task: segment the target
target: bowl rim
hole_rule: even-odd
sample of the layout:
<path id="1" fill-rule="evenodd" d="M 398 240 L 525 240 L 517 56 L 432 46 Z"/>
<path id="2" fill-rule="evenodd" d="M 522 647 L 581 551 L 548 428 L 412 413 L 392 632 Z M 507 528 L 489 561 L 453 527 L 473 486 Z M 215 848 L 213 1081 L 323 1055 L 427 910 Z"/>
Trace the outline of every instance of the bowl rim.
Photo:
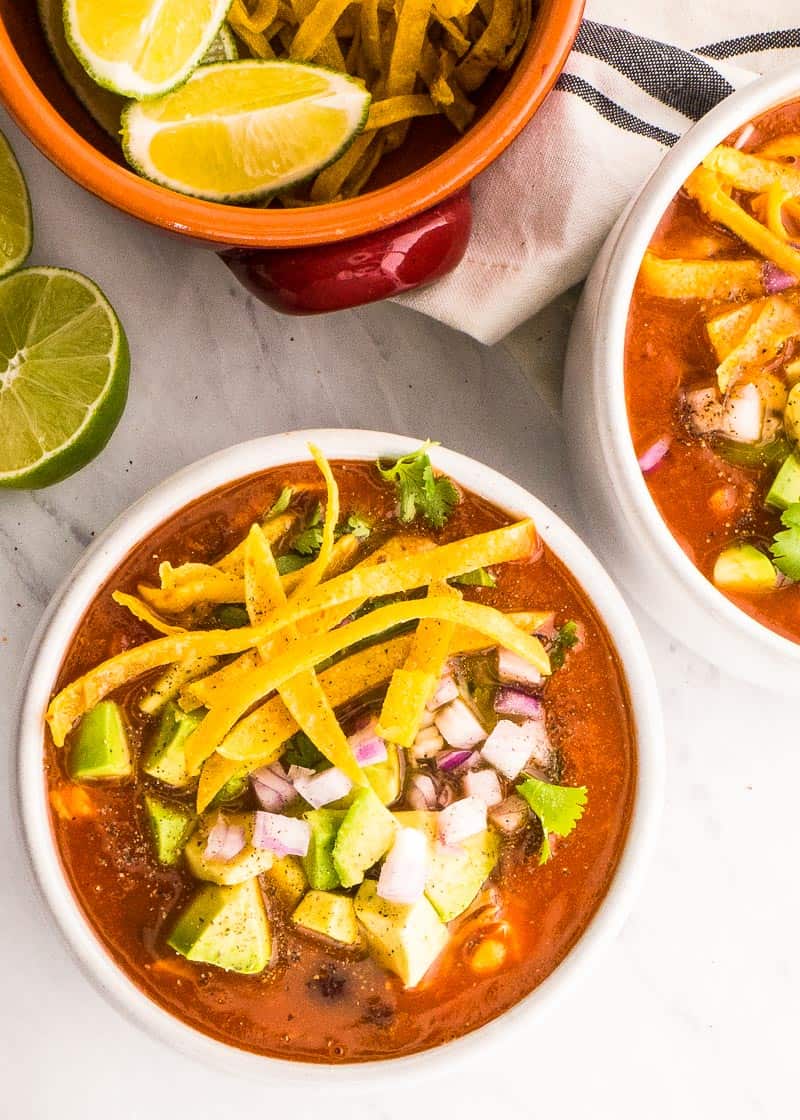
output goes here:
<path id="1" fill-rule="evenodd" d="M 602 417 L 596 428 L 611 483 L 628 521 L 648 538 L 665 564 L 703 610 L 774 656 L 800 662 L 800 644 L 778 634 L 736 605 L 699 571 L 678 543 L 655 504 L 638 463 L 630 433 L 625 396 L 624 352 L 629 306 L 640 263 L 656 227 L 673 197 L 702 158 L 726 137 L 771 108 L 800 97 L 800 64 L 793 62 L 731 93 L 685 133 L 654 171 L 610 235 L 611 247 L 602 270 L 593 317 L 595 348 L 592 373 L 598 386 L 594 397 Z"/>
<path id="2" fill-rule="evenodd" d="M 345 240 L 392 225 L 432 207 L 465 186 L 503 151 L 531 118 L 560 74 L 580 26 L 585 0 L 543 0 L 527 46 L 505 90 L 476 125 L 436 159 L 393 184 L 350 200 L 289 211 L 276 211 L 212 203 L 182 195 L 148 181 L 104 155 L 72 128 L 39 90 L 11 42 L 4 19 L 0 13 L 0 98 L 32 142 L 71 179 L 122 211 L 154 225 L 228 248 L 292 248 Z"/>
<path id="3" fill-rule="evenodd" d="M 15 799 L 29 859 L 42 896 L 75 958 L 91 982 L 123 1014 L 149 1034 L 199 1060 L 237 1075 L 284 1085 L 307 1081 L 310 1063 L 257 1056 L 211 1038 L 173 1017 L 143 993 L 111 958 L 80 909 L 62 869 L 52 836 L 42 764 L 43 715 L 68 642 L 98 587 L 131 549 L 149 532 L 194 499 L 255 472 L 308 458 L 307 444 L 314 441 L 330 459 L 369 459 L 406 454 L 420 445 L 420 439 L 359 429 L 324 429 L 282 433 L 237 444 L 194 463 L 161 483 L 121 514 L 86 551 L 53 598 L 30 646 L 19 704 Z M 656 681 L 642 640 L 626 604 L 601 565 L 571 529 L 529 492 L 494 470 L 456 452 L 437 447 L 431 453 L 435 464 L 472 490 L 516 513 L 533 516 L 543 537 L 593 602 L 616 648 L 626 679 L 637 749 L 637 780 L 628 834 L 609 889 L 582 936 L 554 972 L 531 993 L 492 1022 L 452 1042 L 412 1056 L 342 1066 L 312 1065 L 329 1088 L 355 1089 L 387 1085 L 406 1077 L 433 1074 L 470 1059 L 484 1058 L 487 1043 L 500 1041 L 512 1023 L 538 1019 L 585 975 L 596 958 L 619 931 L 632 906 L 657 838 L 664 786 L 664 734 Z"/>

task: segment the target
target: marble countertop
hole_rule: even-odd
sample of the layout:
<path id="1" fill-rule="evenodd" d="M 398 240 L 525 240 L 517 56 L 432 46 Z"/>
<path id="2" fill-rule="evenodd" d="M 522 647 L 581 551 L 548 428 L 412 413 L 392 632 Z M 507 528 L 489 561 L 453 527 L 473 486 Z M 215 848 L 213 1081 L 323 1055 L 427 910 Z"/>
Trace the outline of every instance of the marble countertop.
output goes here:
<path id="1" fill-rule="evenodd" d="M 457 1109 L 459 1116 L 578 1118 L 783 1117 L 797 1110 L 794 1070 L 800 997 L 797 805 L 800 794 L 800 753 L 795 706 L 724 675 L 669 638 L 637 611 L 659 679 L 668 732 L 668 793 L 660 843 L 644 893 L 624 932 L 588 981 L 537 1030 L 516 1034 L 468 1073 L 382 1095 L 327 1098 L 265 1089 L 209 1071 L 151 1041 L 109 1007 L 80 974 L 28 880 L 8 780 L 0 804 L 2 951 L 0 955 L 0 1046 L 5 1114 L 24 1120 L 104 1120 L 110 1114 L 133 1120 L 246 1115 L 248 1109 L 288 1110 L 298 1120 L 368 1117 L 390 1120 Z M 557 398 L 560 365 L 573 302 L 568 296 L 499 346 L 489 349 L 404 309 L 386 304 L 332 317 L 292 320 L 278 317 L 246 295 L 213 255 L 157 235 L 113 212 L 57 173 L 0 112 L 0 124 L 18 153 L 30 185 L 37 223 L 34 262 L 74 267 L 98 280 L 124 320 L 134 357 L 129 407 L 107 450 L 86 471 L 47 491 L 0 494 L 0 664 L 5 700 L 0 711 L 0 742 L 12 766 L 13 700 L 26 646 L 51 594 L 97 532 L 156 482 L 199 457 L 245 438 L 295 427 L 355 426 L 431 436 L 486 461 L 532 490 L 591 541 L 591 525 L 581 525 L 565 473 Z"/>

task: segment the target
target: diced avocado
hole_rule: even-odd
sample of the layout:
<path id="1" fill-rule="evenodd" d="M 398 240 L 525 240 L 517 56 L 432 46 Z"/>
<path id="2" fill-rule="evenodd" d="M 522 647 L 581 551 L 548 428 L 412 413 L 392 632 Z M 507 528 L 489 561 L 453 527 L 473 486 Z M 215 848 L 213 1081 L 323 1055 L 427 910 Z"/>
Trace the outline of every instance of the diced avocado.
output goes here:
<path id="1" fill-rule="evenodd" d="M 121 710 L 114 701 L 101 701 L 82 718 L 69 752 L 67 764 L 69 775 L 77 781 L 89 781 L 126 778 L 132 774 L 132 763 L 126 730 Z"/>
<path id="2" fill-rule="evenodd" d="M 174 702 L 170 701 L 163 710 L 158 730 L 143 762 L 143 769 L 146 774 L 172 787 L 179 788 L 187 786 L 197 775 L 198 770 L 190 774 L 187 770 L 184 749 L 185 742 L 197 727 L 207 713 L 202 709 L 189 713 L 183 712 Z"/>
<path id="3" fill-rule="evenodd" d="M 791 505 L 800 501 L 800 457 L 796 454 L 792 454 L 783 463 L 766 496 L 766 504 L 780 510 L 785 510 Z"/>
<path id="4" fill-rule="evenodd" d="M 196 816 L 191 810 L 148 793 L 144 799 L 146 814 L 157 857 L 160 863 L 171 867 L 177 862 L 185 844 L 195 825 Z"/>
<path id="5" fill-rule="evenodd" d="M 416 828 L 426 833 L 429 841 L 429 870 L 424 893 L 434 907 L 442 921 L 449 922 L 466 910 L 474 900 L 497 864 L 501 847 L 501 839 L 494 830 L 488 829 L 464 840 L 456 849 L 447 849 L 437 841 L 437 813 L 421 811 L 408 811 L 395 814 L 397 820 L 402 826 Z"/>
<path id="6" fill-rule="evenodd" d="M 293 856 L 286 856 L 274 860 L 272 866 L 265 874 L 266 878 L 272 883 L 280 899 L 288 906 L 293 908 L 299 903 L 306 891 L 308 883 L 301 861 Z"/>
<path id="7" fill-rule="evenodd" d="M 226 782 L 213 798 L 208 807 L 213 809 L 239 799 L 246 791 L 249 785 L 249 778 L 246 764 L 239 773 L 234 773 Z"/>
<path id="8" fill-rule="evenodd" d="M 728 546 L 720 553 L 715 564 L 713 574 L 713 582 L 719 589 L 737 592 L 762 592 L 773 589 L 776 583 L 776 571 L 770 559 L 756 547 L 743 541 Z"/>
<path id="9" fill-rule="evenodd" d="M 373 790 L 369 788 L 360 790 L 346 813 L 338 832 L 333 849 L 333 863 L 342 886 L 350 887 L 362 882 L 365 872 L 376 863 L 391 847 L 396 827 L 392 814 L 387 810 Z"/>
<path id="10" fill-rule="evenodd" d="M 304 819 L 311 825 L 311 837 L 307 854 L 303 859 L 303 867 L 311 887 L 320 890 L 327 890 L 340 886 L 340 879 L 333 862 L 333 849 L 339 829 L 346 815 L 344 810 L 318 809 L 306 813 Z"/>
<path id="11" fill-rule="evenodd" d="M 201 962 L 239 973 L 253 974 L 262 972 L 269 965 L 272 949 L 271 929 L 257 880 L 253 878 L 234 886 L 206 885 L 199 890 L 179 918 L 167 941 L 170 947 L 189 960 Z"/>
<path id="12" fill-rule="evenodd" d="M 293 922 L 304 928 L 328 937 L 343 944 L 352 945 L 359 941 L 359 930 L 353 901 L 349 896 L 326 891 L 312 890 L 307 893 L 292 915 Z"/>
<path id="13" fill-rule="evenodd" d="M 447 944 L 449 934 L 446 925 L 441 921 L 432 905 L 424 896 L 415 903 L 410 905 L 392 903 L 380 898 L 377 893 L 377 883 L 373 880 L 364 880 L 355 898 L 355 911 L 357 919 L 365 931 L 372 954 L 379 964 L 398 975 L 406 987 L 415 987 L 420 981 Z"/>
<path id="14" fill-rule="evenodd" d="M 202 817 L 194 833 L 185 845 L 184 852 L 189 869 L 196 878 L 222 885 L 235 885 L 270 870 L 274 859 L 273 853 L 267 850 L 253 847 L 252 840 L 254 819 L 252 813 L 225 813 L 225 820 L 229 825 L 243 827 L 246 840 L 245 846 L 239 854 L 227 861 L 206 859 L 205 854 L 209 833 L 219 817 L 217 813 L 210 813 Z"/>
<path id="15" fill-rule="evenodd" d="M 391 805 L 399 798 L 401 790 L 401 767 L 398 747 L 387 742 L 387 757 L 385 761 L 364 767 L 364 773 L 377 796 L 385 806 Z"/>

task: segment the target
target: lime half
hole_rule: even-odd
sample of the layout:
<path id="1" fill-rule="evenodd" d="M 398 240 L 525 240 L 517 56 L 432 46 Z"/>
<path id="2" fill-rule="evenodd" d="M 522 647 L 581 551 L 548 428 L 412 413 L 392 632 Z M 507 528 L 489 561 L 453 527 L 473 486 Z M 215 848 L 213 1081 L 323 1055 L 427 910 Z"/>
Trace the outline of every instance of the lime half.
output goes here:
<path id="1" fill-rule="evenodd" d="M 139 99 L 158 96 L 180 85 L 200 63 L 220 30 L 232 0 L 126 0 L 122 3 L 105 0 L 64 0 L 63 19 L 67 41 L 89 75 L 97 84 L 123 96 Z"/>
<path id="2" fill-rule="evenodd" d="M 106 445 L 120 418 L 128 395 L 129 353 L 125 333 L 111 305 L 93 282 L 75 272 L 56 268 L 36 267 L 21 270 L 0 282 L 0 487 L 32 489 L 58 482 L 85 465 Z"/>
<path id="3" fill-rule="evenodd" d="M 30 253 L 33 237 L 33 226 L 30 199 L 23 175 L 7 139 L 0 132 L 0 277 L 5 276 L 22 265 Z"/>
<path id="4" fill-rule="evenodd" d="M 121 127 L 121 113 L 126 103 L 125 99 L 98 85 L 88 74 L 67 41 L 64 26 L 62 0 L 37 0 L 40 20 L 51 52 L 66 82 L 92 117 L 109 136 L 119 144 Z M 234 60 L 239 57 L 235 41 L 228 26 L 223 24 L 203 59 L 203 64 Z"/>
<path id="5" fill-rule="evenodd" d="M 179 192 L 213 201 L 228 202 L 255 201 L 317 173 L 340 156 L 365 125 L 371 99 L 362 82 L 349 76 L 306 64 L 279 61 L 247 60 L 199 68 L 183 87 L 156 100 L 129 104 L 123 114 L 123 149 L 130 164 L 143 176 Z"/>

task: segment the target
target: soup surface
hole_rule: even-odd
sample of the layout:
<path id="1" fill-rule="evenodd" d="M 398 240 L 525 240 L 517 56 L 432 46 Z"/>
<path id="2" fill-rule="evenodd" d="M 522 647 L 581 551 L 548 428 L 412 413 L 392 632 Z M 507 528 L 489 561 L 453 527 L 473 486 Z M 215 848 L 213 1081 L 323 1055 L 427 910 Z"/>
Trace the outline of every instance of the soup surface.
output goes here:
<path id="1" fill-rule="evenodd" d="M 65 735 L 53 713 L 44 751 L 54 834 L 66 876 L 86 917 L 117 964 L 149 997 L 181 1020 L 217 1039 L 258 1053 L 315 1062 L 351 1062 L 409 1054 L 446 1042 L 495 1018 L 536 987 L 561 961 L 583 932 L 609 886 L 625 836 L 635 784 L 635 749 L 623 673 L 602 622 L 574 579 L 534 535 L 525 555 L 431 587 L 430 595 L 511 613 L 522 629 L 538 632 L 550 676 L 459 626 L 445 633 L 447 658 L 412 713 L 412 746 L 403 750 L 390 741 L 387 682 L 359 693 L 355 661 L 402 641 L 409 673 L 414 647 L 419 668 L 425 640 L 444 634 L 442 619 L 394 626 L 318 673 L 324 687 L 353 694 L 335 710 L 372 788 L 343 794 L 341 769 L 325 761 L 331 745 L 296 732 L 273 753 L 238 764 L 214 750 L 197 774 L 172 775 L 153 749 L 168 712 L 199 715 L 192 688 L 237 659 L 233 654 L 199 666 L 167 704 L 169 665 L 102 692 L 85 689 L 83 707 L 102 701 Z M 314 463 L 299 463 L 254 475 L 191 504 L 140 543 L 98 592 L 67 651 L 56 688 L 63 689 L 104 660 L 156 641 L 154 630 L 111 597 L 117 591 L 148 596 L 172 622 L 228 637 L 248 632 L 241 602 L 200 603 L 180 580 L 181 565 L 215 563 L 231 572 L 246 537 L 271 538 L 291 604 L 303 591 L 290 583 L 309 571 L 330 499 Z M 337 462 L 333 466 L 340 504 L 338 550 L 316 592 L 333 584 L 338 563 L 354 572 L 378 571 L 381 555 L 436 557 L 438 547 L 480 534 L 519 533 L 510 515 L 469 492 L 451 489 L 440 529 L 401 500 L 405 494 L 370 463 Z M 199 893 L 221 889 L 203 878 L 256 892 L 270 931 L 262 960 L 226 927 L 227 947 L 202 948 L 202 917 L 188 937 L 184 918 Z M 424 891 L 397 837 L 388 856 L 385 842 L 347 872 L 343 838 L 355 804 L 371 802 L 406 835 L 421 828 L 428 842 Z M 95 772 L 80 752 L 99 710 L 121 719 L 131 762 L 116 774 Z M 311 849 L 271 847 L 259 830 L 288 820 L 296 831 L 313 821 Z M 422 603 L 421 591 L 368 600 L 360 615 Z M 333 871 L 318 845 L 320 814 L 336 823 Z M 414 945 L 380 926 L 383 920 L 426 927 Z M 391 678 L 402 716 L 419 677 Z M 452 870 L 446 891 L 434 882 L 433 864 Z M 521 758 L 508 748 L 508 736 L 529 737 Z M 256 719 L 279 700 L 254 705 Z M 540 798 L 543 790 L 555 799 L 550 811 Z M 170 600 L 169 580 L 184 598 Z"/>
<path id="2" fill-rule="evenodd" d="M 794 452 L 800 432 L 800 290 L 800 103 L 779 106 L 741 130 L 709 154 L 671 203 L 653 236 L 635 287 L 627 328 L 625 377 L 630 433 L 651 494 L 674 537 L 699 570 L 750 616 L 793 641 L 800 641 L 800 460 Z"/>

